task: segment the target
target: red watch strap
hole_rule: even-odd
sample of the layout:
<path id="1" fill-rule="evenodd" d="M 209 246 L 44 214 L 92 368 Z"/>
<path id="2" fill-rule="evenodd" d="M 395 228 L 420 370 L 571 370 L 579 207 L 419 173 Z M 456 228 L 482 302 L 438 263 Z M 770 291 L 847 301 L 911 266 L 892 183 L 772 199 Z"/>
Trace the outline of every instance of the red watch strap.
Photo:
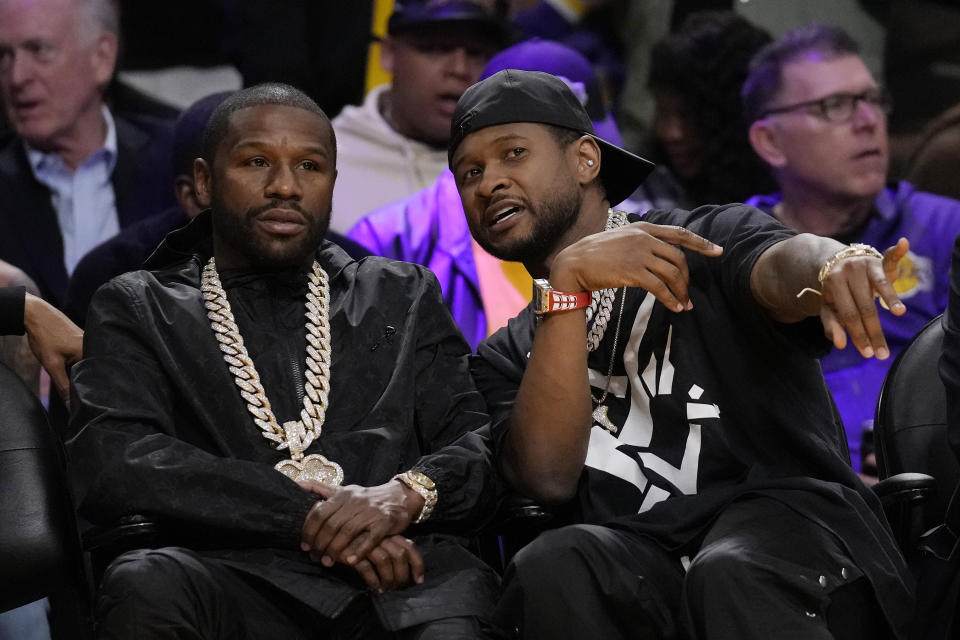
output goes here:
<path id="1" fill-rule="evenodd" d="M 549 307 L 546 312 L 564 311 L 576 309 L 588 306 L 591 301 L 591 296 L 590 292 L 585 292 L 571 293 L 551 290 L 549 296 Z"/>

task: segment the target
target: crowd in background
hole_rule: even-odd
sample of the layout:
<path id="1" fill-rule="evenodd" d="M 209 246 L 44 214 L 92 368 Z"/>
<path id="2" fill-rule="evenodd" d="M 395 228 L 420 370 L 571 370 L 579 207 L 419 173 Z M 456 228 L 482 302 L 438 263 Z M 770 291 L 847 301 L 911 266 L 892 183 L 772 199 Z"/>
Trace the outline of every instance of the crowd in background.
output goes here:
<path id="1" fill-rule="evenodd" d="M 905 235 L 912 245 L 894 285 L 909 310 L 904 317 L 883 319 L 892 357 L 947 304 L 949 261 L 960 222 L 960 99 L 960 11 L 952 2 L 824 0 L 788 4 L 774 0 L 476 0 L 468 14 L 445 19 L 387 0 L 293 0 L 268 5 L 254 0 L 119 2 L 119 24 L 99 14 L 93 0 L 46 0 L 28 7 L 20 0 L 0 0 L 0 90 L 5 106 L 0 132 L 0 286 L 24 286 L 83 326 L 89 301 L 101 283 L 140 266 L 166 234 L 200 213 L 193 184 L 193 160 L 200 155 L 209 114 L 233 91 L 264 81 L 285 81 L 308 93 L 331 117 L 338 146 L 338 170 L 330 237 L 357 259 L 372 253 L 428 265 L 442 281 L 444 300 L 472 347 L 527 306 L 531 280 L 520 264 L 492 258 L 471 239 L 448 165 L 447 142 L 456 101 L 471 84 L 504 68 L 538 69 L 561 77 L 577 90 L 600 136 L 654 161 L 658 166 L 642 187 L 616 206 L 630 212 L 746 201 L 797 230 L 886 248 Z M 864 360 L 851 345 L 821 361 L 847 432 L 853 464 L 868 480 L 875 475 L 869 444 L 870 419 L 889 360 Z M 40 384 L 39 367 L 20 338 L 0 338 L 0 356 L 46 397 L 54 420 L 66 420 L 63 403 Z M 791 46 L 824 54 L 791 67 Z M 811 125 L 796 114 L 820 118 Z"/>

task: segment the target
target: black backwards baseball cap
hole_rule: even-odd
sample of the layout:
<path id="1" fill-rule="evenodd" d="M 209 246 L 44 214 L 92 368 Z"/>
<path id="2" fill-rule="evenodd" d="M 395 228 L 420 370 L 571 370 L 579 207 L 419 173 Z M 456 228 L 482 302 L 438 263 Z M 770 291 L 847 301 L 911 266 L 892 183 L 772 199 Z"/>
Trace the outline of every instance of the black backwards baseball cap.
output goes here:
<path id="1" fill-rule="evenodd" d="M 478 130 L 497 125 L 524 122 L 552 125 L 573 130 L 594 137 L 601 151 L 600 179 L 611 204 L 618 204 L 634 192 L 654 168 L 654 164 L 597 136 L 592 122 L 585 108 L 565 82 L 557 77 L 543 72 L 505 69 L 471 86 L 459 99 L 453 114 L 447 162 L 452 165 L 453 154 L 466 136 Z"/>
<path id="2" fill-rule="evenodd" d="M 426 29 L 442 29 L 449 26 L 462 25 L 475 29 L 499 46 L 503 46 L 508 43 L 510 36 L 509 26 L 502 13 L 486 5 L 480 0 L 395 0 L 393 12 L 388 19 L 387 34 L 396 35 Z"/>

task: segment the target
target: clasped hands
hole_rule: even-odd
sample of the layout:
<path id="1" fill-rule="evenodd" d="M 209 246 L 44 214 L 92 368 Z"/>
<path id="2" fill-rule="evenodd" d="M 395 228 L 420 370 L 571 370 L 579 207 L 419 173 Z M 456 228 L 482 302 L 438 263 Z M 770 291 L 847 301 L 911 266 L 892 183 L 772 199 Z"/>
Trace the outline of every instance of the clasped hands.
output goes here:
<path id="1" fill-rule="evenodd" d="M 424 560 L 411 540 L 401 535 L 420 511 L 423 504 L 423 497 L 396 480 L 370 488 L 353 485 L 335 487 L 312 481 L 300 481 L 299 486 L 322 497 L 308 513 L 301 529 L 301 549 L 309 554 L 311 559 L 329 568 L 338 563 L 347 565 L 356 570 L 370 589 L 379 593 L 404 586 L 412 582 L 421 583 L 424 578 Z"/>

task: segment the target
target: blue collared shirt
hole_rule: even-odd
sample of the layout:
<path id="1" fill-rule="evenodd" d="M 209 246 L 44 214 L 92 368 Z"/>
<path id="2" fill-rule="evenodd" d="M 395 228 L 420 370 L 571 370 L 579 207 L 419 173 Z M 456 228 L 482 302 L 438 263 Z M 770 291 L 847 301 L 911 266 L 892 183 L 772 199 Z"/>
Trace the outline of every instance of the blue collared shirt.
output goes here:
<path id="1" fill-rule="evenodd" d="M 119 222 L 111 176 L 117 161 L 117 141 L 115 123 L 108 109 L 104 106 L 102 110 L 107 130 L 103 146 L 92 153 L 74 170 L 68 168 L 57 154 L 36 151 L 25 144 L 28 159 L 36 179 L 50 189 L 52 204 L 56 212 L 63 241 L 63 258 L 67 273 L 71 274 L 79 261 L 87 252 L 118 233 Z"/>

